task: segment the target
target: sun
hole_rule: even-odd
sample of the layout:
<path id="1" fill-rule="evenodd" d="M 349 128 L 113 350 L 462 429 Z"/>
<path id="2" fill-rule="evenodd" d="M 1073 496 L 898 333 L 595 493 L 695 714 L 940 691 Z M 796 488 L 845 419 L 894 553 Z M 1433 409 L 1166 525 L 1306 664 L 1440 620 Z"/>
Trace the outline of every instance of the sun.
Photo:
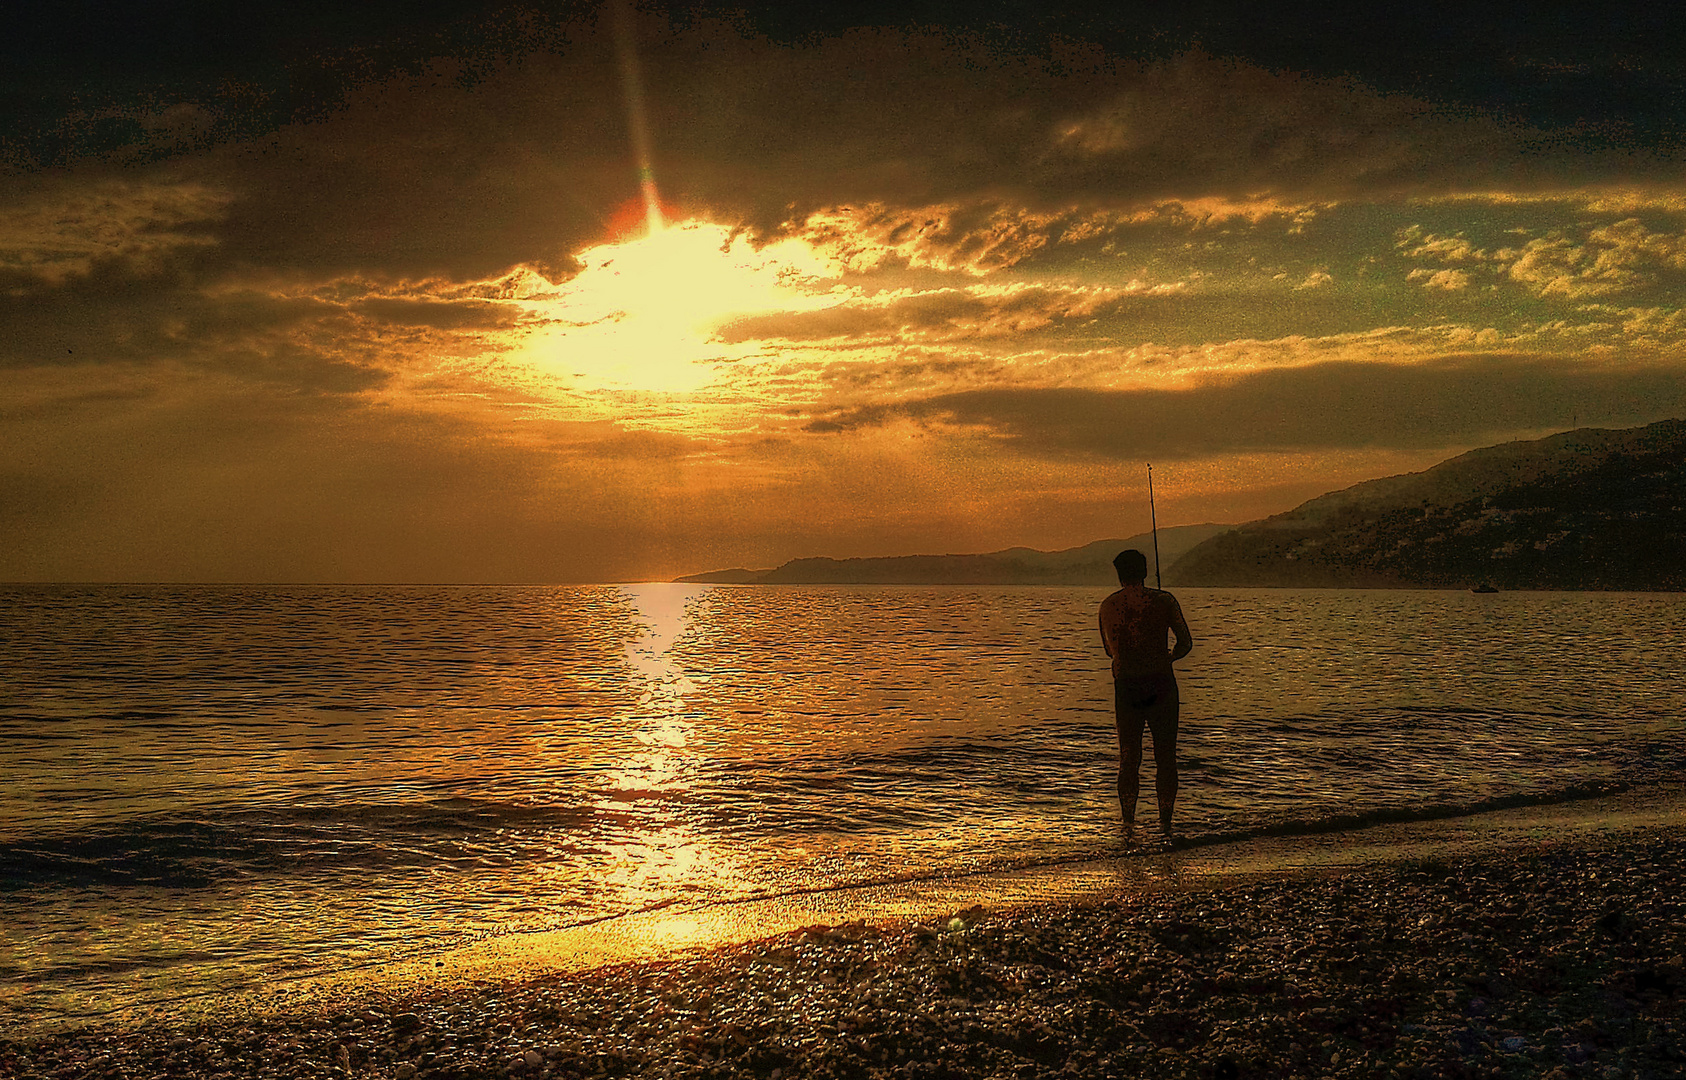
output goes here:
<path id="1" fill-rule="evenodd" d="M 721 339 L 720 328 L 747 316 L 816 310 L 843 302 L 849 293 L 840 282 L 841 269 L 801 239 L 789 238 L 756 249 L 747 238 L 713 222 L 687 221 L 629 240 L 598 245 L 577 254 L 584 269 L 554 293 L 532 305 L 543 327 L 528 339 L 525 351 L 530 362 L 582 389 L 621 389 L 674 393 L 693 392 L 711 383 L 733 364 L 753 357 L 761 347 Z"/>

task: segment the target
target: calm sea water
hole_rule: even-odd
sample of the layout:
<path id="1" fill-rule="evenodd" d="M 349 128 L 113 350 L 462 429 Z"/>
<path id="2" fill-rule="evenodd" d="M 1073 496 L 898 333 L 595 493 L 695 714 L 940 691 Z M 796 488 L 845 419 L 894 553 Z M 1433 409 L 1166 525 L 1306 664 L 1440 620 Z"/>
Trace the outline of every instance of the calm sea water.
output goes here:
<path id="1" fill-rule="evenodd" d="M 1073 857 L 1115 849 L 1117 834 L 1110 685 L 1094 622 L 1100 588 L 724 587 L 654 584 L 583 587 L 3 587 L 0 601 L 0 1026 L 61 1020 L 454 945 L 486 935 L 556 927 L 652 905 Z M 1564 790 L 1588 781 L 1673 782 L 1686 774 L 1682 735 L 1686 596 L 1654 594 L 1507 594 L 1190 589 L 1179 592 L 1198 644 L 1182 666 L 1184 775 L 1178 817 L 1191 832 L 1233 832 L 1288 822 Z M 1144 777 L 1143 820 L 1153 819 L 1151 778 Z"/>

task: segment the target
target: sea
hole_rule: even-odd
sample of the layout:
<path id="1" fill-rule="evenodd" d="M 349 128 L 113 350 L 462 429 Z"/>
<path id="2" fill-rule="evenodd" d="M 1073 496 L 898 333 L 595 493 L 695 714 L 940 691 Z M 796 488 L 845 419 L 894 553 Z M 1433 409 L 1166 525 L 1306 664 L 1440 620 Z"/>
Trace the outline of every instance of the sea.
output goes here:
<path id="1" fill-rule="evenodd" d="M 0 1031 L 72 1026 L 452 948 L 492 936 L 556 929 L 657 907 L 1084 859 L 1121 850 L 1111 689 L 1095 616 L 1106 589 L 1085 587 L 741 586 L 652 583 L 587 586 L 0 586 Z M 1176 815 L 1190 840 L 1326 829 L 1575 795 L 1686 778 L 1686 595 L 1661 594 L 1205 589 L 1177 590 L 1197 645 L 1180 665 L 1182 786 Z M 1144 768 L 1141 820 L 1154 821 L 1151 753 Z"/>

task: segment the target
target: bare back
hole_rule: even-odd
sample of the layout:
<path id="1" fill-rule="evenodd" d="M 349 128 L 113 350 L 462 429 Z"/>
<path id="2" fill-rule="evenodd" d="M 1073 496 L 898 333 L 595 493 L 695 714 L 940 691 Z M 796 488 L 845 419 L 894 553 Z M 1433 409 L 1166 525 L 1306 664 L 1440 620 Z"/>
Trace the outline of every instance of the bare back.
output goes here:
<path id="1" fill-rule="evenodd" d="M 1140 585 L 1126 585 L 1107 597 L 1100 607 L 1099 627 L 1104 647 L 1111 658 L 1114 678 L 1137 678 L 1168 673 L 1174 660 L 1186 655 L 1192 646 L 1192 638 L 1178 602 L 1172 594 Z M 1167 635 L 1176 635 L 1175 650 L 1167 648 Z"/>

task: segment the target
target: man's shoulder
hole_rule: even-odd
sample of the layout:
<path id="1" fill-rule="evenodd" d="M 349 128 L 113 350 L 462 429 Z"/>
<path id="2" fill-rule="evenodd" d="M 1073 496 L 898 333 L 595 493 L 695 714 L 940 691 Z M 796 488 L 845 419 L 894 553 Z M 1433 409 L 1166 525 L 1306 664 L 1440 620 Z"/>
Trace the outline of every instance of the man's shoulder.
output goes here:
<path id="1" fill-rule="evenodd" d="M 1148 589 L 1147 591 L 1154 603 L 1170 608 L 1181 607 L 1172 592 L 1160 589 Z"/>

